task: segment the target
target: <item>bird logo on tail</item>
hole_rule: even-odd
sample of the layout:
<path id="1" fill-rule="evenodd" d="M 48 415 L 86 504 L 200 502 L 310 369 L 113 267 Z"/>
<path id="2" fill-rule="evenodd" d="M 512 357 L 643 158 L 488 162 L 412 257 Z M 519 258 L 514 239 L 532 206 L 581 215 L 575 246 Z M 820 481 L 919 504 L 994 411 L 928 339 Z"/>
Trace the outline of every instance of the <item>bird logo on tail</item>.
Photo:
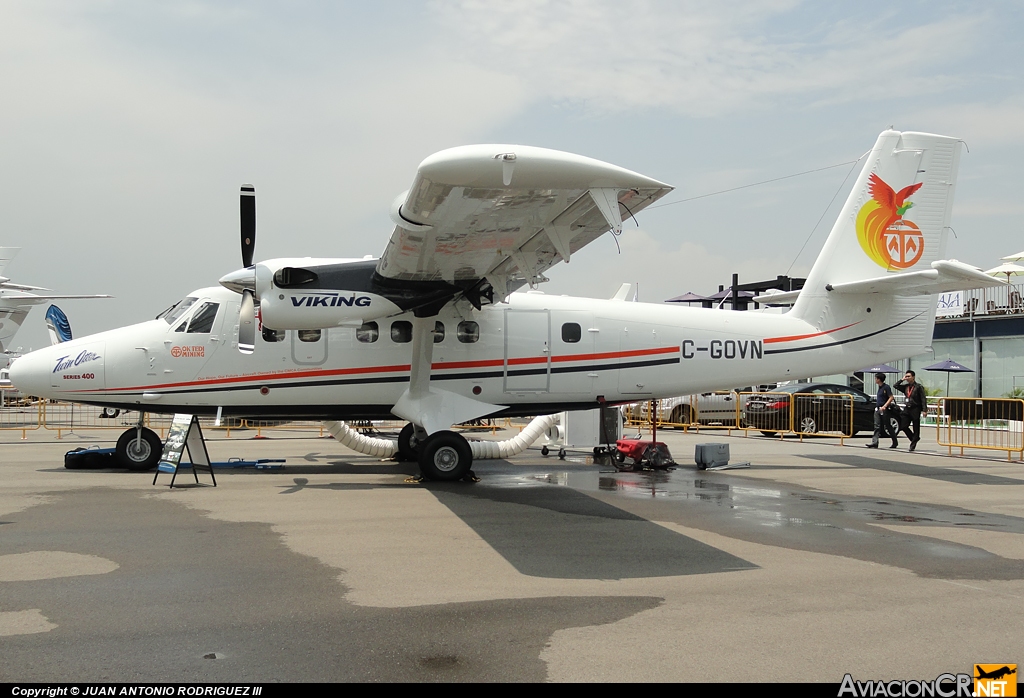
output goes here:
<path id="1" fill-rule="evenodd" d="M 921 259 L 924 251 L 924 236 L 916 224 L 903 218 L 904 214 L 915 204 L 906 200 L 922 187 L 922 183 L 910 185 L 897 192 L 873 172 L 869 178 L 868 184 L 872 199 L 864 204 L 857 215 L 856 228 L 859 243 L 870 258 L 883 268 L 902 270 L 911 267 Z"/>

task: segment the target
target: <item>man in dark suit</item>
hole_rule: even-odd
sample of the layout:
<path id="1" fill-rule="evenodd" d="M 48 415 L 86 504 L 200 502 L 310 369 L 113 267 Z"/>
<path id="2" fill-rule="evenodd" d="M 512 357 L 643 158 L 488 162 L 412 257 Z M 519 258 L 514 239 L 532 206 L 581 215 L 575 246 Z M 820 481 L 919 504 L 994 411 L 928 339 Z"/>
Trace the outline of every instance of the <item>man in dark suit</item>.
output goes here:
<path id="1" fill-rule="evenodd" d="M 878 388 L 876 395 L 876 406 L 874 416 L 874 433 L 872 441 L 865 446 L 869 448 L 878 448 L 880 437 L 889 436 L 892 440 L 891 448 L 898 448 L 898 430 L 891 431 L 890 423 L 891 409 L 895 406 L 894 397 L 890 387 L 885 381 L 885 373 L 876 373 L 875 377 Z"/>
<path id="2" fill-rule="evenodd" d="M 894 387 L 907 397 L 901 422 L 901 428 L 910 440 L 909 451 L 914 451 L 920 438 L 920 422 L 921 416 L 927 409 L 926 397 L 922 386 L 916 382 L 916 375 L 914 371 L 908 370 L 901 381 L 897 382 Z"/>

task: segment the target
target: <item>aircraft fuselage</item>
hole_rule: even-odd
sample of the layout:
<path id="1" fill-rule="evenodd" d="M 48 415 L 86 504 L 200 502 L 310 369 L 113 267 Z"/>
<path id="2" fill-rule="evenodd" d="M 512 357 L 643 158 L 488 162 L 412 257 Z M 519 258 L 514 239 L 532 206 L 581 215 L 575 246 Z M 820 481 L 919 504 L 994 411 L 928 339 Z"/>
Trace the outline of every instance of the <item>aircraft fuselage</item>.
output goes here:
<path id="1" fill-rule="evenodd" d="M 649 399 L 852 370 L 878 360 L 866 338 L 893 324 L 889 313 L 866 314 L 834 332 L 819 332 L 806 322 L 786 315 L 723 311 L 518 292 L 502 303 L 460 313 L 451 305 L 442 310 L 433 349 L 431 381 L 440 388 L 489 404 L 507 406 L 500 415 L 529 415 Z M 376 327 L 350 325 L 321 330 L 291 330 L 258 336 L 254 354 L 244 356 L 237 351 L 239 295 L 221 287 L 195 291 L 193 309 L 172 323 L 158 319 L 66 342 L 22 357 L 12 367 L 12 381 L 25 392 L 43 397 L 152 412 L 215 413 L 220 407 L 224 415 L 275 418 L 364 419 L 387 417 L 408 385 L 411 353 L 411 313 L 376 320 Z M 184 324 L 206 302 L 219 304 L 213 323 L 194 332 Z"/>

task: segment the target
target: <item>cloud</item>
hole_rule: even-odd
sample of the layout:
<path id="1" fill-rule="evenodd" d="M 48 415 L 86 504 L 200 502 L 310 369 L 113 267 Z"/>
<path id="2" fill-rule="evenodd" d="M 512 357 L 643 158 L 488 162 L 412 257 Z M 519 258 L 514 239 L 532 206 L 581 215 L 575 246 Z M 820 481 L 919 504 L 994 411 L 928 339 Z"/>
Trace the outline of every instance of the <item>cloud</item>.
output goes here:
<path id="1" fill-rule="evenodd" d="M 1024 105 L 1017 96 L 1007 101 L 952 103 L 916 111 L 907 117 L 907 122 L 927 124 L 929 128 L 937 132 L 954 134 L 963 139 L 968 147 L 981 148 L 1016 146 L 1024 144 Z"/>
<path id="2" fill-rule="evenodd" d="M 951 65 L 976 45 L 985 16 L 948 16 L 912 24 L 889 8 L 877 16 L 864 9 L 862 19 L 808 18 L 815 6 L 794 0 L 711 2 L 648 1 L 625 4 L 611 0 L 578 0 L 496 3 L 473 0 L 434 3 L 433 7 L 453 49 L 517 77 L 540 98 L 584 103 L 594 111 L 667 108 L 684 115 L 707 117 L 791 99 L 817 103 L 840 103 L 907 96 L 948 88 L 951 80 L 935 70 L 942 64 Z"/>

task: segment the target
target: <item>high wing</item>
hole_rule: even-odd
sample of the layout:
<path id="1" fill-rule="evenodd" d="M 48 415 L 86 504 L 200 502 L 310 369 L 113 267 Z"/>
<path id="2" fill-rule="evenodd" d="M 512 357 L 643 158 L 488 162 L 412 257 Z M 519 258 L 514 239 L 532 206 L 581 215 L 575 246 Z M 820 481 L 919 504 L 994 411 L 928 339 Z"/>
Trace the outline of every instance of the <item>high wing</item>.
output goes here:
<path id="1" fill-rule="evenodd" d="M 609 230 L 620 233 L 623 221 L 673 190 L 669 185 L 608 163 L 555 150 L 515 145 L 472 145 L 442 151 L 421 162 L 411 188 L 396 199 L 390 211 L 396 226 L 376 269 L 378 274 L 397 283 L 440 282 L 459 286 L 476 306 L 481 295 L 497 303 L 520 286 L 545 280 L 542 273 Z"/>

